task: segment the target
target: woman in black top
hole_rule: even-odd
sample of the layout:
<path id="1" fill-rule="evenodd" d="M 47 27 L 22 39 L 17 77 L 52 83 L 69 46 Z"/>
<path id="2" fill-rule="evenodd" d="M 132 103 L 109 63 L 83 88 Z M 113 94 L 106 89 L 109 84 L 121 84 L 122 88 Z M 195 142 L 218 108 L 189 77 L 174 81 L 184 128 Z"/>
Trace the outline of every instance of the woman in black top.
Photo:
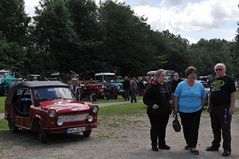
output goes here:
<path id="1" fill-rule="evenodd" d="M 168 86 L 166 81 L 165 80 L 164 70 L 161 69 L 156 72 L 155 79 L 147 88 L 143 97 L 143 101 L 146 106 L 147 104 L 147 112 L 150 122 L 151 125 L 150 134 L 152 149 L 154 151 L 158 151 L 158 148 L 168 150 L 171 148 L 167 145 L 165 141 L 166 128 L 171 112 L 169 100 L 170 100 L 171 93 Z"/>

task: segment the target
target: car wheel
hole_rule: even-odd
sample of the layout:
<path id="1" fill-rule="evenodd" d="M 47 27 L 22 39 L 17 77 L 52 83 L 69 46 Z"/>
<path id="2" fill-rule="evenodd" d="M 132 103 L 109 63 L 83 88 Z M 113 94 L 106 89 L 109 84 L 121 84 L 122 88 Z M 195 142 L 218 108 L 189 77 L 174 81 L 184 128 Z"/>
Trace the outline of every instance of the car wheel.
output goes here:
<path id="1" fill-rule="evenodd" d="M 110 99 L 110 95 L 107 91 L 107 93 L 105 93 L 104 98 L 105 100 L 109 100 Z"/>
<path id="2" fill-rule="evenodd" d="M 90 97 L 91 102 L 92 101 L 96 101 L 96 95 L 95 94 L 91 94 Z"/>
<path id="3" fill-rule="evenodd" d="M 43 131 L 42 124 L 42 123 L 43 122 L 39 121 L 39 125 L 38 134 L 38 140 L 42 143 L 46 143 L 47 141 L 47 133 L 44 129 Z"/>
<path id="4" fill-rule="evenodd" d="M 14 123 L 11 119 L 8 121 L 8 123 L 9 131 L 13 133 L 17 133 L 19 129 Z"/>
<path id="5" fill-rule="evenodd" d="M 117 93 L 112 93 L 111 95 L 112 99 L 117 99 L 118 97 Z"/>
<path id="6" fill-rule="evenodd" d="M 90 130 L 84 131 L 83 134 L 84 137 L 90 137 L 91 132 L 91 128 Z"/>

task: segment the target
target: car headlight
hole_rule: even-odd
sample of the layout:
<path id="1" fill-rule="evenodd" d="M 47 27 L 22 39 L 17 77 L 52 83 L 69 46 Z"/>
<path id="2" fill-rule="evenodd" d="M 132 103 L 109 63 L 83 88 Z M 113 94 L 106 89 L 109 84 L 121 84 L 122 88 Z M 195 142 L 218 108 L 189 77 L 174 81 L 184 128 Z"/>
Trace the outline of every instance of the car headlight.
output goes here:
<path id="1" fill-rule="evenodd" d="M 48 113 L 49 117 L 51 117 L 52 118 L 56 116 L 56 111 L 53 109 L 51 109 L 51 111 L 50 109 Z"/>
<path id="2" fill-rule="evenodd" d="M 87 118 L 88 123 L 89 122 L 92 122 L 93 120 L 93 116 L 89 115 Z"/>
<path id="3" fill-rule="evenodd" d="M 62 126 L 64 122 L 62 118 L 58 118 L 57 123 L 58 126 Z"/>
<path id="4" fill-rule="evenodd" d="M 97 113 L 99 109 L 98 106 L 94 106 L 93 108 L 92 106 L 92 111 L 93 113 Z"/>

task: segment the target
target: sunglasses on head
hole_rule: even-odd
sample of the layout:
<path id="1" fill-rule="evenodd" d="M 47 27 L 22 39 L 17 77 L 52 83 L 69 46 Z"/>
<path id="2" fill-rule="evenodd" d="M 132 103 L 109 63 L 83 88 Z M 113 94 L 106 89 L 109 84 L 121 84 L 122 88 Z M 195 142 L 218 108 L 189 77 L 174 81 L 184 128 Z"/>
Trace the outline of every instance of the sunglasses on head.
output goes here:
<path id="1" fill-rule="evenodd" d="M 222 71 L 224 69 L 219 68 L 214 70 L 218 71 Z"/>

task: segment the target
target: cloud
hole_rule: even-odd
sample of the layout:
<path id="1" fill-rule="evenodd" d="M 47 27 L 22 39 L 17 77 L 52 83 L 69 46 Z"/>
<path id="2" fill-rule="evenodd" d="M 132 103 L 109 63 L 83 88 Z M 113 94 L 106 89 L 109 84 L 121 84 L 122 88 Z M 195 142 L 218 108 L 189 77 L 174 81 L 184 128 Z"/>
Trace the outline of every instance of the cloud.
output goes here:
<path id="1" fill-rule="evenodd" d="M 162 0 L 161 4 L 160 5 L 160 6 L 169 7 L 183 5 L 181 4 L 187 3 L 187 0 Z"/>
<path id="2" fill-rule="evenodd" d="M 25 0 L 25 9 L 26 13 L 30 16 L 34 16 L 35 10 L 35 8 L 34 7 L 39 5 L 39 0 Z"/>
<path id="3" fill-rule="evenodd" d="M 163 30 L 167 29 L 175 33 L 179 32 L 188 31 L 199 31 L 217 28 L 221 28 L 228 27 L 227 25 L 229 21 L 235 21 L 235 24 L 239 19 L 239 11 L 237 6 L 238 4 L 238 0 L 225 0 L 221 1 L 215 0 L 207 0 L 195 2 L 193 3 L 181 0 L 163 0 L 160 7 L 153 7 L 148 5 L 142 6 L 138 6 L 133 8 L 136 14 L 142 16 L 147 17 L 149 23 L 153 29 L 158 30 Z M 178 5 L 183 5 L 183 7 L 178 7 Z"/>

